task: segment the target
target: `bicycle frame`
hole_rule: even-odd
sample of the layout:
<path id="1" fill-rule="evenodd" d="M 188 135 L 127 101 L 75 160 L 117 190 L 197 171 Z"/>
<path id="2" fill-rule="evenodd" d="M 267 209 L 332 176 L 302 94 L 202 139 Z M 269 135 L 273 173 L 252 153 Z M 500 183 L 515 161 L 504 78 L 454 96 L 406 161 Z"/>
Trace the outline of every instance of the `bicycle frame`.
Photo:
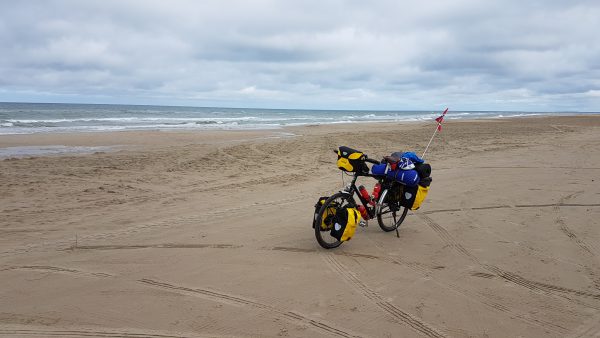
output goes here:
<path id="1" fill-rule="evenodd" d="M 384 177 L 375 175 L 367 174 L 354 174 L 351 183 L 346 186 L 341 192 L 347 193 L 354 207 L 358 206 L 355 199 L 354 200 L 354 195 L 358 196 L 360 202 L 367 212 L 370 220 L 376 217 L 380 210 L 382 205 L 380 201 L 384 201 L 386 197 L 390 192 L 394 183 L 401 185 L 405 184 L 398 182 L 391 182 Z M 381 192 L 376 201 L 374 206 L 364 199 L 360 193 L 356 184 L 357 179 L 362 176 L 363 177 L 371 177 L 378 181 L 382 186 Z"/>
<path id="2" fill-rule="evenodd" d="M 365 200 L 359 192 L 359 190 L 356 184 L 357 179 L 361 176 L 366 177 L 371 177 L 375 179 L 381 183 L 381 177 L 367 174 L 355 174 L 350 184 L 347 185 L 341 192 L 349 194 L 350 199 L 354 205 L 353 204 L 353 208 L 358 206 L 354 198 L 354 195 L 358 196 L 358 198 L 363 207 L 365 207 L 370 220 L 376 216 L 376 206 L 372 206 L 369 201 Z"/>

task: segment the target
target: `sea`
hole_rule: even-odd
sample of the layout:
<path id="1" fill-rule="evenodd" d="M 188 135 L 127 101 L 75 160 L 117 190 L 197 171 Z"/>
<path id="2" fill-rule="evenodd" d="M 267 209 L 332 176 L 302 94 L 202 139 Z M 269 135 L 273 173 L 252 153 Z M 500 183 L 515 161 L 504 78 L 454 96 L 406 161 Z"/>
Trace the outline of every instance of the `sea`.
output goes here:
<path id="1" fill-rule="evenodd" d="M 90 104 L 34 103 L 0 103 L 0 135 L 19 134 L 97 132 L 137 130 L 228 130 L 279 129 L 290 126 L 340 124 L 341 123 L 414 122 L 431 120 L 440 115 L 441 111 L 419 111 L 399 110 L 395 111 L 343 110 L 268 109 L 203 107 Z M 454 111 L 450 109 L 445 119 L 490 119 L 547 115 L 559 115 L 582 114 L 573 112 L 534 112 L 502 111 Z"/>

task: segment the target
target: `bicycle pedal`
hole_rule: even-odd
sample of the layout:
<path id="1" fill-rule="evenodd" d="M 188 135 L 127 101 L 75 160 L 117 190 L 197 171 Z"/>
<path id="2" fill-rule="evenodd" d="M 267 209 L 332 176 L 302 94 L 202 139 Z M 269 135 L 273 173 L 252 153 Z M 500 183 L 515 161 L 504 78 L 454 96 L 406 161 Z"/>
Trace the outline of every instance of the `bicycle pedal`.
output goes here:
<path id="1" fill-rule="evenodd" d="M 368 227 L 368 221 L 366 221 L 363 219 L 361 219 L 359 223 L 359 226 L 364 227 Z"/>

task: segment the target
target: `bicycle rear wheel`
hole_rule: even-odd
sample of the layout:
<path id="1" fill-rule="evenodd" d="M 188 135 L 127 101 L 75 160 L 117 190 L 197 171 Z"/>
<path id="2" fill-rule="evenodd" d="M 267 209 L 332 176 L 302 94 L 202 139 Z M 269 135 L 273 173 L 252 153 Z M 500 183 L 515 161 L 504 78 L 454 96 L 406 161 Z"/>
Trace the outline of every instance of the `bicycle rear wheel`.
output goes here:
<path id="1" fill-rule="evenodd" d="M 392 189 L 387 189 L 381 193 L 378 210 L 376 215 L 378 223 L 381 229 L 386 232 L 395 230 L 404 220 L 409 209 L 401 206 L 395 197 Z"/>
<path id="2" fill-rule="evenodd" d="M 349 207 L 354 207 L 355 203 L 350 194 L 342 192 L 338 192 L 327 199 L 323 204 L 319 211 L 315 224 L 315 236 L 319 245 L 326 249 L 331 249 L 340 246 L 342 242 L 331 235 L 331 231 L 336 221 L 336 214 L 338 210 Z"/>

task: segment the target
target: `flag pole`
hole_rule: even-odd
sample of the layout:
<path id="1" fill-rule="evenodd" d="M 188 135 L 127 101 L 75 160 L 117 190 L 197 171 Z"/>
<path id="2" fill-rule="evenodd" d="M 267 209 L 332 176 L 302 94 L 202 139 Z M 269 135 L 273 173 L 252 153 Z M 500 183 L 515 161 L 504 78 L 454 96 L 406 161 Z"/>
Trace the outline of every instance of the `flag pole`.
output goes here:
<path id="1" fill-rule="evenodd" d="M 436 125 L 436 128 L 432 136 L 429 141 L 429 142 L 424 151 L 421 157 L 423 159 L 424 159 L 425 154 L 427 151 L 434 137 L 438 130 L 438 126 L 440 125 L 439 122 L 437 127 Z"/>
<path id="2" fill-rule="evenodd" d="M 435 136 L 437 132 L 441 129 L 441 124 L 443 120 L 443 118 L 447 112 L 448 110 L 448 108 L 446 108 L 442 114 L 441 116 L 436 119 L 437 123 L 437 125 L 432 136 L 429 141 L 421 157 L 422 158 L 424 159 L 424 157 Z"/>

